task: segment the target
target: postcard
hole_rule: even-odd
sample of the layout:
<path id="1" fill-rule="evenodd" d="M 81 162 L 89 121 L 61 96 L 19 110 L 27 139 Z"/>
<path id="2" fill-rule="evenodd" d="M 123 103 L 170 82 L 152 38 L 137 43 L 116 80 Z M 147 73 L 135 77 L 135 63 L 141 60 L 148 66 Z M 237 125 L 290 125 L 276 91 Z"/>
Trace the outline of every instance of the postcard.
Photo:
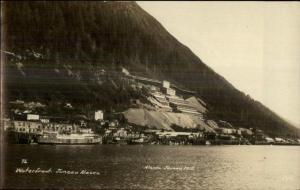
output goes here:
<path id="1" fill-rule="evenodd" d="M 299 55 L 300 45 L 300 4 L 296 2 L 250 2 L 170 1 L 166 2 L 128 1 L 1 1 L 1 158 L 0 189 L 225 189 L 253 190 L 268 189 L 300 189 L 300 79 Z"/>

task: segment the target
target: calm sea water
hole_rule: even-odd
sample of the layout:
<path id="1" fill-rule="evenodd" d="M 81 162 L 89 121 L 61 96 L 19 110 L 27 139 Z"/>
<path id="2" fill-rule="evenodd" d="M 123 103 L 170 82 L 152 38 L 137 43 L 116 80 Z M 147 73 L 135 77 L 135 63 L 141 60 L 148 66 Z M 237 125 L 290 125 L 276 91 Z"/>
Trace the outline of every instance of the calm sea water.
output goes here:
<path id="1" fill-rule="evenodd" d="M 61 187 L 65 188 L 126 189 L 252 189 L 300 189 L 300 147 L 292 146 L 187 146 L 135 145 L 131 146 L 121 145 L 103 145 L 69 146 L 34 145 L 9 145 L 6 150 L 5 165 L 5 188 L 56 188 Z M 51 173 L 46 174 L 36 173 L 17 173 L 16 168 L 48 170 L 51 168 Z M 66 174 L 56 173 L 57 169 L 67 170 L 75 172 L 79 172 L 79 174 Z M 92 175 L 80 174 L 81 170 L 96 172 Z"/>

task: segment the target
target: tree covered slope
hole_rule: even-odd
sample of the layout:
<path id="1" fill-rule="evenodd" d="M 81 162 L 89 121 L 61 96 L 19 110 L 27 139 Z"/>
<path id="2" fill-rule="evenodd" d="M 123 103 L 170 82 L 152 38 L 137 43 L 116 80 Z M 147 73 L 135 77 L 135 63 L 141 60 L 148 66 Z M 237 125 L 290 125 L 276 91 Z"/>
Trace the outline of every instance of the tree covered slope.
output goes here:
<path id="1" fill-rule="evenodd" d="M 166 79 L 177 85 L 197 92 L 197 96 L 201 97 L 207 104 L 210 117 L 225 120 L 231 123 L 235 126 L 248 128 L 255 127 L 263 130 L 270 135 L 282 134 L 283 135 L 299 133 L 299 129 L 294 127 L 260 103 L 236 89 L 232 85 L 201 61 L 191 50 L 176 39 L 156 20 L 142 9 L 134 2 L 87 2 L 83 1 L 73 2 L 56 2 L 42 1 L 38 2 L 3 2 L 3 21 L 0 26 L 4 28 L 5 51 L 17 53 L 22 58 L 17 58 L 13 56 L 6 56 L 5 85 L 8 99 L 34 99 L 49 102 L 64 100 L 69 100 L 84 107 L 98 106 L 107 109 L 113 106 L 125 106 L 129 104 L 128 97 L 139 96 L 133 92 L 114 88 L 110 79 L 101 75 L 102 70 L 113 72 L 124 66 L 133 74 L 159 79 Z"/>

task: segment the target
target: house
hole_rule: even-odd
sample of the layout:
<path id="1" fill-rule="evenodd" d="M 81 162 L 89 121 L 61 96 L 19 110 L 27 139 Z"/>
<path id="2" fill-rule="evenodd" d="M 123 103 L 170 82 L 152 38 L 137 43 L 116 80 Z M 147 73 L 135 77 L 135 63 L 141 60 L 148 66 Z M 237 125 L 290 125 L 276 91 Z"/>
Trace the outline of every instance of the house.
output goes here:
<path id="1" fill-rule="evenodd" d="M 86 127 L 87 126 L 87 122 L 84 120 L 80 120 L 79 123 L 80 123 L 80 127 Z"/>
<path id="2" fill-rule="evenodd" d="M 163 88 L 170 88 L 170 82 L 165 80 L 163 82 Z"/>
<path id="3" fill-rule="evenodd" d="M 47 118 L 42 118 L 39 120 L 43 123 L 49 123 L 51 121 Z"/>
<path id="4" fill-rule="evenodd" d="M 170 82 L 169 81 L 165 81 L 164 79 L 163 84 L 163 88 L 170 88 Z"/>
<path id="5" fill-rule="evenodd" d="M 70 104 L 72 103 L 66 103 L 64 107 L 70 109 L 72 109 L 74 107 Z"/>
<path id="6" fill-rule="evenodd" d="M 112 121 L 109 123 L 109 128 L 112 129 L 116 128 L 119 124 L 120 123 L 116 120 Z"/>
<path id="7" fill-rule="evenodd" d="M 101 120 L 103 120 L 104 116 L 103 111 L 101 110 L 99 110 L 95 112 L 94 118 L 96 121 Z"/>
<path id="8" fill-rule="evenodd" d="M 129 71 L 126 69 L 122 67 L 122 73 L 126 75 L 126 76 L 130 75 Z"/>
<path id="9" fill-rule="evenodd" d="M 113 136 L 118 137 L 127 137 L 127 131 L 123 128 L 118 129 L 116 132 L 115 132 Z"/>
<path id="10" fill-rule="evenodd" d="M 30 121 L 30 120 L 34 121 L 38 121 L 39 119 L 39 115 L 35 114 L 27 114 L 27 120 Z"/>

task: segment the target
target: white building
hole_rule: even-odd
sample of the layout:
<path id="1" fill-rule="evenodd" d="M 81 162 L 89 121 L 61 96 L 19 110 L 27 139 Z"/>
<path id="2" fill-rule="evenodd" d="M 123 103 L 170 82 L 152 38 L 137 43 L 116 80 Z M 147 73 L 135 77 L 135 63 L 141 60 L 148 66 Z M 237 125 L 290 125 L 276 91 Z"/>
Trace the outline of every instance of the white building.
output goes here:
<path id="1" fill-rule="evenodd" d="M 14 129 L 16 132 L 27 133 L 34 133 L 38 132 L 41 127 L 41 124 L 39 122 L 31 121 L 13 121 L 13 124 L 12 125 Z"/>
<path id="2" fill-rule="evenodd" d="M 101 110 L 99 110 L 95 112 L 95 117 L 93 118 L 97 121 L 98 120 L 103 120 L 104 116 L 103 111 Z"/>
<path id="3" fill-rule="evenodd" d="M 50 120 L 45 118 L 41 118 L 40 121 L 43 123 L 49 123 L 50 121 Z"/>
<path id="4" fill-rule="evenodd" d="M 169 81 L 165 81 L 164 79 L 163 83 L 163 87 L 166 88 L 170 88 L 170 82 Z"/>
<path id="5" fill-rule="evenodd" d="M 11 120 L 8 118 L 3 118 L 3 120 L 1 122 L 3 122 L 4 128 L 4 130 L 6 130 L 11 127 Z M 2 124 L 3 123 L 1 123 L 1 124 Z"/>
<path id="6" fill-rule="evenodd" d="M 74 107 L 70 104 L 72 103 L 66 103 L 64 107 L 67 108 L 72 109 Z"/>
<path id="7" fill-rule="evenodd" d="M 39 115 L 35 114 L 27 114 L 27 120 L 39 120 Z"/>
<path id="8" fill-rule="evenodd" d="M 123 72 L 126 76 L 130 75 L 129 71 L 126 69 L 122 67 L 122 74 Z"/>

